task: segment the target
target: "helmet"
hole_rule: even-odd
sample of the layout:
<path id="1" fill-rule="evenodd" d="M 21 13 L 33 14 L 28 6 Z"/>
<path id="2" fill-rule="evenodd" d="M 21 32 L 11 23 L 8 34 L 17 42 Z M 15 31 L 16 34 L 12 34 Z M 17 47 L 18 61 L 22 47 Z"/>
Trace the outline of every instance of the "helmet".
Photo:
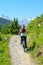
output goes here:
<path id="1" fill-rule="evenodd" d="M 23 23 L 22 28 L 25 29 L 25 25 Z"/>

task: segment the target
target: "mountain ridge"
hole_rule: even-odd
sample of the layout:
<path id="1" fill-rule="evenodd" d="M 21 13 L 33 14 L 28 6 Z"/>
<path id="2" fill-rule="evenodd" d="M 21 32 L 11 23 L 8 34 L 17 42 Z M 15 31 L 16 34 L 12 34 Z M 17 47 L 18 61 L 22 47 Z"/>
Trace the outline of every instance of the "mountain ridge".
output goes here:
<path id="1" fill-rule="evenodd" d="M 10 20 L 2 17 L 0 17 L 0 30 L 1 28 L 4 24 L 8 24 L 8 25 L 12 22 Z"/>

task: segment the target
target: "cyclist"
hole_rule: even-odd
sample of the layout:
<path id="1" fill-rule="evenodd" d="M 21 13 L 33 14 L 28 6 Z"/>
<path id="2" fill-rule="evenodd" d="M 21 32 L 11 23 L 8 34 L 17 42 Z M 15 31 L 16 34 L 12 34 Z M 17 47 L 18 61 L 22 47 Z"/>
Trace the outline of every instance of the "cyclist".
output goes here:
<path id="1" fill-rule="evenodd" d="M 26 29 L 24 23 L 20 28 L 20 30 L 18 34 L 21 36 L 21 45 L 22 43 L 22 39 L 24 36 L 25 42 L 25 48 L 27 48 L 26 37 Z"/>

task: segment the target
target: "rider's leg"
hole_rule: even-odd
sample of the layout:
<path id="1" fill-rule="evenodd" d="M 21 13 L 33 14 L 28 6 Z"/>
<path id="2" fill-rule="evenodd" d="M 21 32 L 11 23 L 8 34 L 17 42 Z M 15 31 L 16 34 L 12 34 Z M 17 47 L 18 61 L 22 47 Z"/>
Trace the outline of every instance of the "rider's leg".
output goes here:
<path id="1" fill-rule="evenodd" d="M 21 45 L 22 43 L 22 35 L 21 37 Z"/>
<path id="2" fill-rule="evenodd" d="M 25 37 L 25 48 L 27 48 L 26 36 Z"/>

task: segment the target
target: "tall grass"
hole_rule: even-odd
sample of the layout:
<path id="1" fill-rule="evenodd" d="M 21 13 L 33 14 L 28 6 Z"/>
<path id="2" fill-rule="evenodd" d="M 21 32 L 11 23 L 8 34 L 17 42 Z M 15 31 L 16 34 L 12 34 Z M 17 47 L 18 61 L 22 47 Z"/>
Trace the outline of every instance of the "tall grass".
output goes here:
<path id="1" fill-rule="evenodd" d="M 0 43 L 0 65 L 11 65 L 11 62 L 10 57 L 11 59 L 9 51 L 9 47 L 8 44 L 9 46 L 9 41 L 12 35 L 8 34 L 6 35 L 0 34 L 0 40 L 1 38 Z"/>

